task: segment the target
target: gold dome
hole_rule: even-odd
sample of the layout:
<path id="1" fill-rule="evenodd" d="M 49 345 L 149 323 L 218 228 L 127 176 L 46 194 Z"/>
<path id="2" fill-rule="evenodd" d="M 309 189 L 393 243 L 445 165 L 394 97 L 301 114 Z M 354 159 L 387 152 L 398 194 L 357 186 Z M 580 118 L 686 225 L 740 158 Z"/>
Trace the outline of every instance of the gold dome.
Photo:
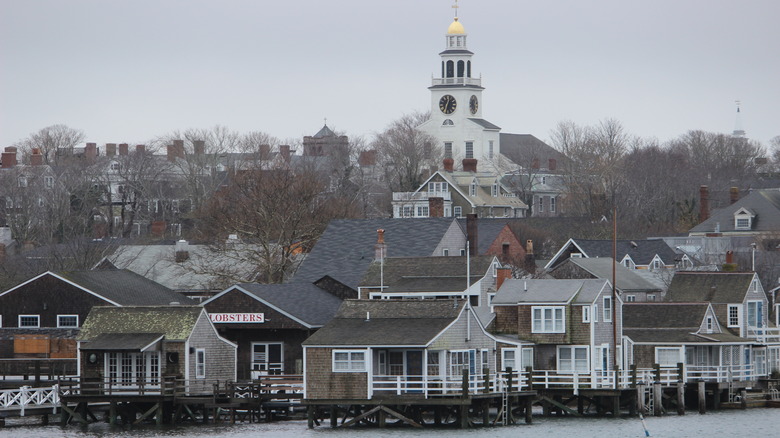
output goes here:
<path id="1" fill-rule="evenodd" d="M 465 34 L 465 30 L 462 24 L 460 23 L 459 22 L 457 17 L 456 16 L 453 22 L 448 28 L 447 34 Z"/>

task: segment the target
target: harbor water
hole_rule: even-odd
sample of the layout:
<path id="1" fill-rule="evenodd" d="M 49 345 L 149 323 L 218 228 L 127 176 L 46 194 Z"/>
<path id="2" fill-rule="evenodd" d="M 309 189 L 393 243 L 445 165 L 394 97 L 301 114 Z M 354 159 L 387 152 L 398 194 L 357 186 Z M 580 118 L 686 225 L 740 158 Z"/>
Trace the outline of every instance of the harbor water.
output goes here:
<path id="1" fill-rule="evenodd" d="M 40 418 L 14 419 L 4 428 L 0 428 L 0 438 L 24 437 L 55 438 L 124 438 L 205 437 L 256 438 L 260 437 L 299 438 L 324 438 L 347 437 L 358 438 L 393 437 L 412 437 L 441 438 L 454 436 L 512 438 L 558 437 L 583 438 L 592 437 L 607 438 L 646 437 L 641 419 L 635 417 L 609 418 L 535 417 L 533 424 L 491 428 L 455 429 L 414 429 L 409 427 L 384 429 L 368 428 L 330 429 L 326 424 L 314 429 L 308 429 L 305 421 L 294 421 L 270 423 L 201 425 L 157 426 L 146 425 L 129 428 L 98 423 L 83 427 L 72 425 L 63 428 L 58 425 L 41 426 L 34 423 Z M 751 437 L 766 437 L 777 436 L 780 425 L 780 409 L 757 408 L 743 411 L 731 410 L 712 412 L 702 415 L 694 413 L 683 416 L 645 417 L 645 424 L 651 437 L 692 437 L 701 438 L 732 437 L 736 434 Z"/>

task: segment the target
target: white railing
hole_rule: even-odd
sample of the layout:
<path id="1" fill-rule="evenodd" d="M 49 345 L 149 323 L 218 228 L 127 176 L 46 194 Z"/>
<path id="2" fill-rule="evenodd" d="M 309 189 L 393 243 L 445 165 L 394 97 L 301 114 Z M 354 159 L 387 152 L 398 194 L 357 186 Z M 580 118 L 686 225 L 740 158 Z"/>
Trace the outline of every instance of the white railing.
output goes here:
<path id="1" fill-rule="evenodd" d="M 14 410 L 18 409 L 20 412 L 20 416 L 25 416 L 25 408 L 31 408 L 52 407 L 55 414 L 60 403 L 58 384 L 53 386 L 44 388 L 32 388 L 28 386 L 24 386 L 18 389 L 6 390 L 0 391 L 0 410 Z"/>
<path id="2" fill-rule="evenodd" d="M 747 338 L 754 338 L 758 342 L 763 344 L 772 343 L 780 343 L 780 328 L 756 327 L 748 327 Z"/>
<path id="3" fill-rule="evenodd" d="M 427 398 L 433 396 L 451 396 L 463 394 L 464 386 L 464 377 L 460 375 L 454 376 L 394 375 L 375 375 L 371 377 L 371 392 L 376 395 L 409 395 L 418 394 L 423 395 Z M 498 393 L 510 390 L 510 379 L 511 381 L 511 391 L 518 391 L 528 387 L 527 374 L 514 370 L 511 377 L 505 372 L 484 375 L 480 374 L 468 375 L 465 386 L 468 394 L 487 393 Z"/>
<path id="4" fill-rule="evenodd" d="M 425 201 L 431 198 L 442 198 L 446 201 L 451 201 L 451 192 L 447 191 L 447 192 L 440 191 L 434 192 L 424 191 L 419 192 L 393 192 L 393 201 Z"/>
<path id="5" fill-rule="evenodd" d="M 445 85 L 468 85 L 481 86 L 481 78 L 457 77 L 450 77 L 446 78 L 432 78 L 432 86 Z"/>

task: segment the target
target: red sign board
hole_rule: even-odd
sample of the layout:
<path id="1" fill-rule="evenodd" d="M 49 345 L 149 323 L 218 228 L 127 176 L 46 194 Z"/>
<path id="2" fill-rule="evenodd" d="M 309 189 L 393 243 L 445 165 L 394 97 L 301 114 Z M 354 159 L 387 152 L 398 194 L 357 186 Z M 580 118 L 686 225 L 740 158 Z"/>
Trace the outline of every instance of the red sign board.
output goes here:
<path id="1" fill-rule="evenodd" d="M 214 323 L 264 323 L 264 313 L 209 313 L 210 320 Z"/>

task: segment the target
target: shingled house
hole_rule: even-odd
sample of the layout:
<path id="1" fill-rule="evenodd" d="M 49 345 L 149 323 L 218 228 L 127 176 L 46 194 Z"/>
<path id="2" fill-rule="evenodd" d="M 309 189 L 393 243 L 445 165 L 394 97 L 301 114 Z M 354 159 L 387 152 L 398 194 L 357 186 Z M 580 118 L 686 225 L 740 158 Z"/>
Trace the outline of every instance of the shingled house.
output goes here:
<path id="1" fill-rule="evenodd" d="M 650 302 L 663 300 L 665 293 L 665 286 L 654 276 L 647 278 L 643 275 L 644 271 L 626 268 L 622 265 L 615 265 L 614 270 L 616 287 L 624 302 Z M 600 258 L 570 258 L 559 264 L 548 273 L 551 277 L 559 279 L 575 279 L 596 278 L 612 280 L 613 274 L 613 261 L 612 257 Z"/>
<path id="2" fill-rule="evenodd" d="M 359 287 L 359 298 L 364 299 L 468 299 L 472 307 L 480 318 L 484 326 L 488 326 L 493 317 L 490 307 L 490 299 L 496 292 L 497 271 L 501 266 L 496 256 L 486 256 L 462 257 L 425 257 L 387 258 L 374 262 L 369 268 Z"/>
<path id="3" fill-rule="evenodd" d="M 503 282 L 492 302 L 496 316 L 494 327 L 495 333 L 516 335 L 518 339 L 533 342 L 533 368 L 541 370 L 555 370 L 561 373 L 608 371 L 614 366 L 615 340 L 616 333 L 618 349 L 622 338 L 622 303 L 620 296 L 613 304 L 612 287 L 609 281 L 600 279 L 581 279 L 559 280 L 555 279 L 527 280 L 510 279 Z M 617 326 L 613 332 L 613 323 Z"/>
<path id="4" fill-rule="evenodd" d="M 342 302 L 342 298 L 325 291 L 313 284 L 293 283 L 289 284 L 236 284 L 202 303 L 219 333 L 238 345 L 238 379 L 251 379 L 263 374 L 301 374 L 303 370 L 303 352 L 301 343 L 333 317 Z"/>
<path id="5" fill-rule="evenodd" d="M 758 358 L 750 340 L 737 336 L 722 326 L 711 304 L 702 302 L 696 303 L 667 303 L 628 303 L 623 306 L 623 332 L 627 340 L 627 350 L 628 362 L 642 368 L 651 368 L 656 364 L 666 367 L 674 367 L 683 362 L 690 377 L 709 379 L 718 374 L 718 370 L 722 370 L 722 374 L 729 372 L 740 380 L 753 376 L 753 370 L 749 367 L 756 359 L 760 359 L 761 365 L 754 370 L 766 375 L 766 367 L 764 358 Z"/>
<path id="6" fill-rule="evenodd" d="M 617 252 L 616 260 L 621 264 L 631 269 L 649 270 L 674 269 L 679 262 L 691 263 L 685 255 L 678 255 L 662 239 L 649 239 L 645 240 L 616 240 Z M 613 240 L 600 240 L 578 239 L 571 238 L 562 246 L 546 265 L 545 269 L 551 270 L 569 258 L 596 258 L 613 257 Z"/>
<path id="7" fill-rule="evenodd" d="M 305 382 L 305 399 L 310 400 L 367 400 L 384 395 L 414 393 L 424 394 L 453 392 L 459 394 L 464 369 L 473 378 L 486 368 L 495 373 L 497 340 L 484 330 L 475 314 L 465 301 L 445 300 L 346 300 L 332 320 L 304 342 Z"/>
<path id="8" fill-rule="evenodd" d="M 103 271 L 75 271 L 45 272 L 0 294 L 0 357 L 14 357 L 75 358 L 77 354 L 75 336 L 93 306 L 167 305 L 172 303 L 185 304 L 195 304 L 187 298 L 163 286 L 127 270 L 107 270 Z"/>
<path id="9" fill-rule="evenodd" d="M 83 381 L 101 382 L 129 390 L 144 387 L 148 389 L 159 385 L 164 375 L 186 379 L 189 393 L 208 392 L 213 389 L 214 380 L 236 380 L 236 345 L 218 335 L 205 310 L 199 306 L 166 306 L 136 307 L 94 307 L 85 321 L 78 339 L 79 349 L 80 376 Z"/>

